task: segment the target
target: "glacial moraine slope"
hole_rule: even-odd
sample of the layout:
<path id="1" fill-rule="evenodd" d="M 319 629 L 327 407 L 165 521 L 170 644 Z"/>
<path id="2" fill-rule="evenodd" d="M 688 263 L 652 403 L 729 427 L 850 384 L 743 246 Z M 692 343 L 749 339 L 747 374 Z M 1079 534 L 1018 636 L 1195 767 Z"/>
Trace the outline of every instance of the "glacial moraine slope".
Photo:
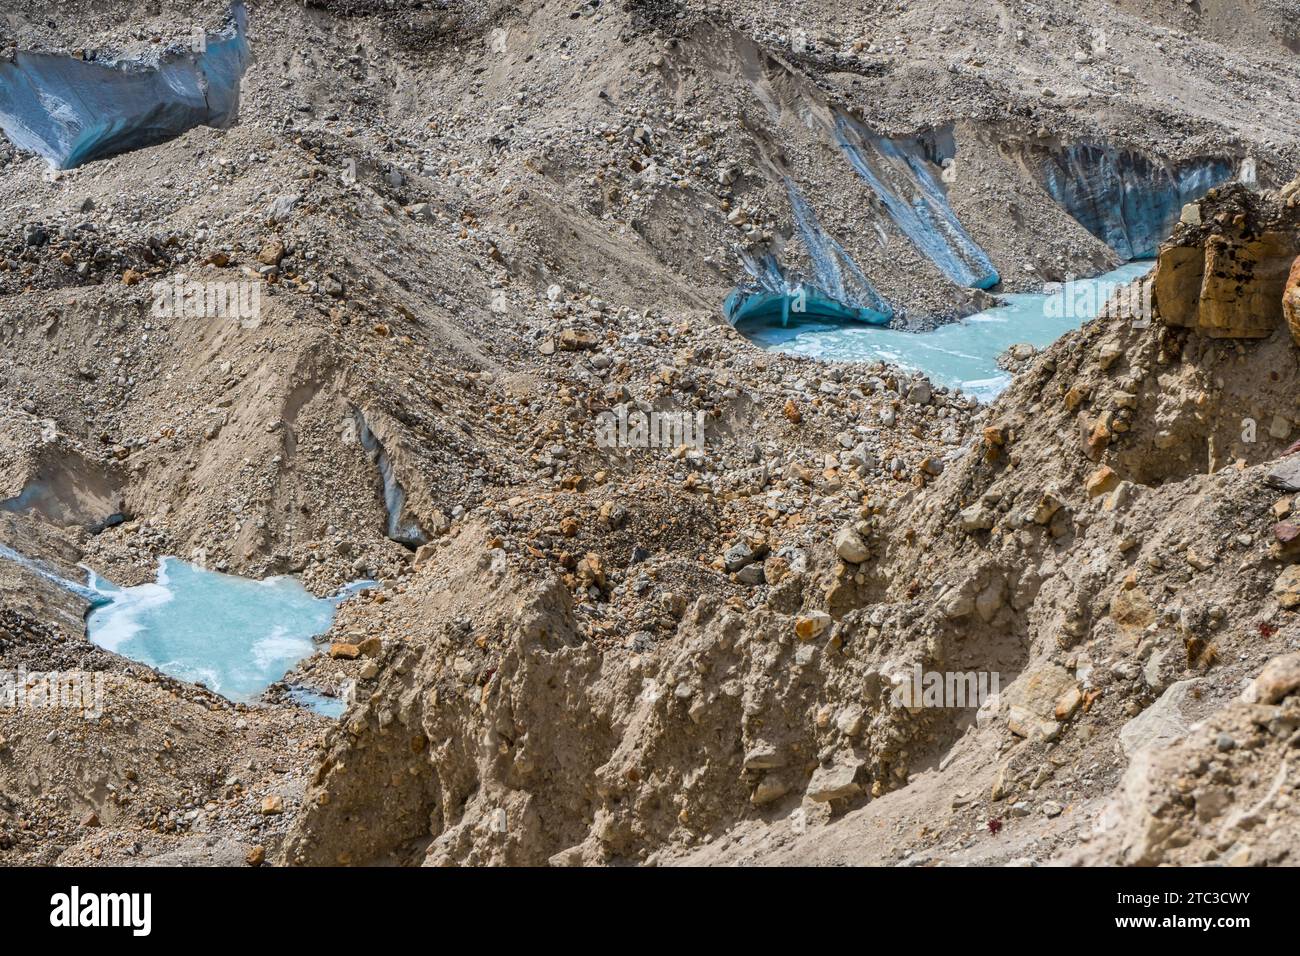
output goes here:
<path id="1" fill-rule="evenodd" d="M 937 859 L 958 858 L 991 813 L 1008 816 L 1011 841 L 977 845 L 992 858 L 1047 855 L 1076 841 L 1074 799 L 1102 800 L 1124 769 L 1109 737 L 1175 679 L 1201 679 L 1207 709 L 1295 639 L 1269 595 L 1277 565 L 1259 554 L 1276 501 L 1259 498 L 1256 475 L 1290 441 L 1270 435 L 1277 415 L 1293 423 L 1294 353 L 1281 332 L 1241 343 L 1201 334 L 1199 315 L 1232 315 L 1232 305 L 1196 306 L 1197 325 L 1100 320 L 1038 360 L 993 410 L 888 367 L 824 363 L 759 352 L 722 320 L 721 303 L 746 274 L 741 253 L 816 274 L 788 188 L 906 323 L 938 322 L 986 303 L 892 216 L 835 139 L 837 116 L 918 148 L 900 194 L 921 196 L 928 181 L 1010 291 L 1114 265 L 1120 255 L 1049 197 L 1034 157 L 1098 142 L 1165 164 L 1252 160 L 1259 185 L 1272 189 L 1296 174 L 1298 134 L 1280 105 L 1300 101 L 1300 74 L 1276 3 L 1148 13 L 1134 4 L 855 4 L 710 4 L 453 4 L 265 0 L 251 5 L 239 121 L 55 174 L 37 157 L 0 144 L 0 501 L 0 543 L 72 570 L 80 560 L 123 585 L 148 579 L 164 554 L 252 576 L 295 571 L 318 594 L 365 575 L 384 586 L 341 610 L 328 641 L 354 649 L 309 657 L 288 682 L 356 697 L 333 730 L 274 688 L 260 707 L 237 706 L 92 648 L 64 596 L 47 599 L 40 579 L 7 564 L 1 667 L 74 665 L 122 678 L 109 725 L 62 714 L 0 715 L 0 846 L 19 861 L 630 862 L 741 852 L 727 834 L 765 833 L 797 857 L 871 813 L 895 825 L 912 796 L 946 802 L 955 819 L 919 841 Z M 107 2 L 31 6 L 0 13 L 0 49 L 134 55 L 220 26 L 226 4 Z M 894 707 L 891 680 L 913 667 L 1001 670 L 1007 708 L 977 735 L 966 717 Z M 604 450 L 595 443 L 599 415 L 623 410 L 703 414 L 705 448 Z M 1227 189 L 1174 242 L 1237 249 L 1274 205 Z M 154 308 L 182 280 L 255 286 L 261 311 L 242 320 Z M 1003 773 L 999 801 L 957 801 L 940 769 L 955 759 L 977 780 Z M 1127 482 L 1112 509 L 1079 488 L 1104 463 Z M 1057 741 L 1013 744 L 1012 706 L 1022 730 L 1058 722 Z M 916 840 L 875 840 L 856 859 L 897 860 Z M 1053 491 L 1044 522 L 1013 527 L 1032 493 Z M 1259 423 L 1256 443 L 1234 448 L 1242 415 Z M 1056 700 L 1079 684 L 1079 705 L 1057 721 Z M 796 820 L 814 842 L 786 840 Z M 1030 852 L 1043 825 L 1057 836 Z"/>

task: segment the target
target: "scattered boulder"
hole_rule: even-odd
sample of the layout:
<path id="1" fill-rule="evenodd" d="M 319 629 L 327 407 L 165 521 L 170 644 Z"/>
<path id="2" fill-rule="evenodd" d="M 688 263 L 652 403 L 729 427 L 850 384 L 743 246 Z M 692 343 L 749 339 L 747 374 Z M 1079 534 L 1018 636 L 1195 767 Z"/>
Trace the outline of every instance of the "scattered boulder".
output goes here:
<path id="1" fill-rule="evenodd" d="M 1189 715 L 1190 703 L 1196 699 L 1205 683 L 1200 677 L 1172 684 L 1153 704 L 1129 721 L 1121 728 L 1118 741 L 1121 752 L 1130 759 L 1139 751 L 1150 748 L 1162 748 L 1186 736 L 1193 720 Z"/>
<path id="2" fill-rule="evenodd" d="M 584 330 L 566 329 L 559 334 L 558 345 L 562 351 L 573 351 L 590 350 L 596 348 L 598 340 L 595 334 Z"/>
<path id="3" fill-rule="evenodd" d="M 869 558 L 870 550 L 856 529 L 852 526 L 846 525 L 834 534 L 833 543 L 836 553 L 842 560 L 852 563 L 861 563 Z"/>
<path id="4" fill-rule="evenodd" d="M 1269 486 L 1287 492 L 1300 492 L 1300 455 L 1293 455 L 1284 459 L 1270 470 L 1265 477 L 1265 481 Z"/>
<path id="5" fill-rule="evenodd" d="M 800 640 L 807 641 L 813 640 L 829 628 L 832 622 L 830 615 L 824 612 L 814 611 L 807 615 L 797 618 L 795 626 L 796 635 Z"/>
<path id="6" fill-rule="evenodd" d="M 1291 565 L 1284 569 L 1275 582 L 1273 588 L 1273 594 L 1282 608 L 1290 610 L 1300 607 L 1300 565 Z"/>
<path id="7" fill-rule="evenodd" d="M 261 814 L 265 816 L 278 815 L 283 814 L 284 810 L 284 804 L 282 796 L 278 794 L 270 794 L 263 798 L 261 802 L 260 809 Z"/>
<path id="8" fill-rule="evenodd" d="M 1040 717 L 1025 707 L 1018 705 L 1009 707 L 1007 727 L 1014 735 L 1030 740 L 1053 741 L 1060 735 L 1061 727 L 1059 722 Z"/>
<path id="9" fill-rule="evenodd" d="M 1248 702 L 1270 705 L 1278 703 L 1288 696 L 1300 689 L 1300 651 L 1272 658 L 1248 688 L 1245 695 Z"/>
<path id="10" fill-rule="evenodd" d="M 961 511 L 959 515 L 960 528 L 967 533 L 992 529 L 995 521 L 994 513 L 980 504 L 975 504 Z"/>
<path id="11" fill-rule="evenodd" d="M 808 798 L 816 802 L 828 802 L 833 800 L 850 798 L 860 793 L 863 788 L 855 781 L 862 764 L 861 760 L 849 759 L 838 761 L 830 767 L 819 767 L 814 773 L 809 783 L 806 794 Z"/>
<path id="12" fill-rule="evenodd" d="M 1086 490 L 1090 498 L 1105 494 L 1117 487 L 1120 481 L 1119 476 L 1108 466 L 1103 466 L 1090 474 L 1086 481 Z"/>

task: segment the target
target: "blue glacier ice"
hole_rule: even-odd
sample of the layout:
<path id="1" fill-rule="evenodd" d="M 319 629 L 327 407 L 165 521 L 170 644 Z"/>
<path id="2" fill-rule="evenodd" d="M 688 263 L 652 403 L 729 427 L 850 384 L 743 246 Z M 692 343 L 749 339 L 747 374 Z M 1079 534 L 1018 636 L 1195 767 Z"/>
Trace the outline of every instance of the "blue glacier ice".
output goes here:
<path id="1" fill-rule="evenodd" d="M 877 291 L 850 255 L 821 225 L 812 209 L 793 182 L 787 178 L 785 182 L 798 232 L 807 255 L 811 275 L 806 277 L 794 270 L 786 270 L 771 253 L 756 257 L 741 254 L 749 278 L 729 294 L 723 306 L 723 313 L 731 324 L 779 317 L 784 324 L 794 315 L 806 313 L 811 316 L 881 325 L 890 323 L 894 309 Z"/>
<path id="2" fill-rule="evenodd" d="M 41 562 L 32 559 L 3 544 L 0 544 L 0 558 L 17 564 L 47 581 L 83 599 L 92 606 L 104 605 L 109 599 L 97 589 L 67 579 Z"/>
<path id="3" fill-rule="evenodd" d="M 938 384 L 961 389 L 983 401 L 993 400 L 1011 381 L 1011 376 L 997 366 L 997 358 L 1011 345 L 1025 342 L 1042 348 L 1096 315 L 1113 291 L 1150 271 L 1153 262 L 1133 262 L 1100 277 L 1070 282 L 1050 293 L 1001 295 L 1002 305 L 923 333 L 864 327 L 855 323 L 833 323 L 816 316 L 805 316 L 785 327 L 774 322 L 747 324 L 742 330 L 753 341 L 766 348 L 832 361 L 885 362 L 924 374 Z"/>
<path id="4" fill-rule="evenodd" d="M 944 189 L 934 175 L 934 167 L 920 138 L 893 139 L 875 135 L 848 117 L 838 116 L 836 122 L 836 140 L 854 169 L 879 197 L 891 219 L 910 241 L 950 279 L 960 286 L 989 289 L 1001 279 L 987 254 L 969 235 L 951 207 Z"/>
<path id="5" fill-rule="evenodd" d="M 361 409 L 354 410 L 354 418 L 361 444 L 380 472 L 385 507 L 388 517 L 386 533 L 389 538 L 413 549 L 427 542 L 428 536 L 415 517 L 410 514 L 406 506 L 406 493 L 400 484 L 388 453 L 370 428 Z"/>
<path id="6" fill-rule="evenodd" d="M 12 62 L 0 61 L 0 127 L 15 146 L 42 156 L 55 168 L 71 169 L 88 162 L 169 140 L 199 125 L 226 128 L 237 118 L 241 79 L 250 59 L 246 12 L 242 4 L 231 8 L 229 25 L 221 32 L 207 36 L 205 51 L 169 49 L 156 57 L 102 63 L 61 55 L 19 51 Z"/>
<path id="7" fill-rule="evenodd" d="M 200 683 L 234 701 L 252 700 L 315 649 L 313 638 L 329 629 L 339 602 L 362 585 L 353 585 L 336 598 L 315 598 L 292 576 L 254 580 L 205 570 L 174 558 L 162 558 L 154 582 L 122 589 L 91 573 L 89 587 L 101 601 L 87 619 L 87 634 L 92 643 L 182 680 Z"/>
<path id="8" fill-rule="evenodd" d="M 1093 143 L 1080 143 L 1050 151 L 1037 151 L 1030 162 L 1051 196 L 1091 233 L 1127 260 L 1153 257 L 1179 217 L 1183 205 L 1202 197 L 1208 190 L 1233 178 L 1236 163 L 1224 157 L 1208 157 L 1175 164 L 1154 160 L 1141 153 Z"/>

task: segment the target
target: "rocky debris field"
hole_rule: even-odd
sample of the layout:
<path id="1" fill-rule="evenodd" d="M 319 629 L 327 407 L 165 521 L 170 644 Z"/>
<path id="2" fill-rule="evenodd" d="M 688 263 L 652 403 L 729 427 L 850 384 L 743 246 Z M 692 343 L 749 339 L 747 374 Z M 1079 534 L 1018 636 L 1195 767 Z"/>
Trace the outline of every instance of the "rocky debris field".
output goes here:
<path id="1" fill-rule="evenodd" d="M 292 572 L 320 596 L 365 577 L 379 586 L 344 602 L 321 646 L 254 704 L 235 704 L 89 644 L 82 600 L 0 559 L 0 669 L 104 674 L 104 714 L 0 709 L 0 862 L 229 864 L 827 862 L 1294 862 L 1294 663 L 1300 590 L 1293 564 L 1297 355 L 1297 138 L 1276 104 L 1300 99 L 1293 23 L 1266 2 L 1241 15 L 1088 3 L 1080 11 L 1001 3 L 995 15 L 948 2 L 802 6 L 796 23 L 785 5 L 267 3 L 248 7 L 255 62 L 245 77 L 240 121 L 62 173 L 0 144 L 0 542 L 77 578 L 80 563 L 122 586 L 151 580 L 163 555 L 253 577 Z M 718 315 L 750 255 L 802 256 L 787 179 L 912 326 L 946 321 L 987 304 L 987 294 L 957 287 L 896 228 L 827 137 L 840 112 L 895 136 L 951 127 L 959 151 L 948 197 L 1013 292 L 1118 262 L 1025 171 L 1034 149 L 1100 137 L 1174 160 L 1221 150 L 1255 161 L 1256 186 L 1228 185 L 1184 212 L 1149 281 L 1154 317 L 1120 303 L 1045 351 L 1011 354 L 1016 382 L 990 407 L 899 367 L 819 361 L 759 350 Z M 224 5 L 118 2 L 71 16 L 0 14 L 0 46 L 128 56 L 219 25 Z M 915 670 L 999 674 L 1000 690 L 980 708 L 915 707 L 897 696 Z M 607 443 L 607 426 L 657 412 L 701 422 L 703 441 Z M 297 704 L 302 688 L 347 702 L 337 722 Z M 192 308 L 191 285 L 228 291 L 228 315 Z"/>

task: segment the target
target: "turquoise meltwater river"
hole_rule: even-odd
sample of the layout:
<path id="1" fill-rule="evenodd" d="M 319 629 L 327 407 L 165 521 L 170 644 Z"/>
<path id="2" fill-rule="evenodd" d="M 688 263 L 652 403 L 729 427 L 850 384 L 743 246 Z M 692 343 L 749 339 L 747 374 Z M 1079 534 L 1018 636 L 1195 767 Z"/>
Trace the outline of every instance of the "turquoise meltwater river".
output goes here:
<path id="1" fill-rule="evenodd" d="M 1154 264 L 1151 260 L 1134 261 L 1102 276 L 1068 282 L 1043 294 L 1007 294 L 999 297 L 1005 304 L 927 332 L 907 332 L 853 322 L 835 322 L 817 318 L 800 320 L 792 313 L 787 327 L 778 319 L 740 323 L 740 331 L 761 347 L 825 360 L 861 362 L 881 361 L 924 374 L 937 384 L 960 389 L 984 402 L 994 399 L 1010 382 L 1012 376 L 998 367 L 997 358 L 1012 345 L 1025 343 L 1042 348 L 1097 315 L 1115 290 L 1148 273 Z"/>

